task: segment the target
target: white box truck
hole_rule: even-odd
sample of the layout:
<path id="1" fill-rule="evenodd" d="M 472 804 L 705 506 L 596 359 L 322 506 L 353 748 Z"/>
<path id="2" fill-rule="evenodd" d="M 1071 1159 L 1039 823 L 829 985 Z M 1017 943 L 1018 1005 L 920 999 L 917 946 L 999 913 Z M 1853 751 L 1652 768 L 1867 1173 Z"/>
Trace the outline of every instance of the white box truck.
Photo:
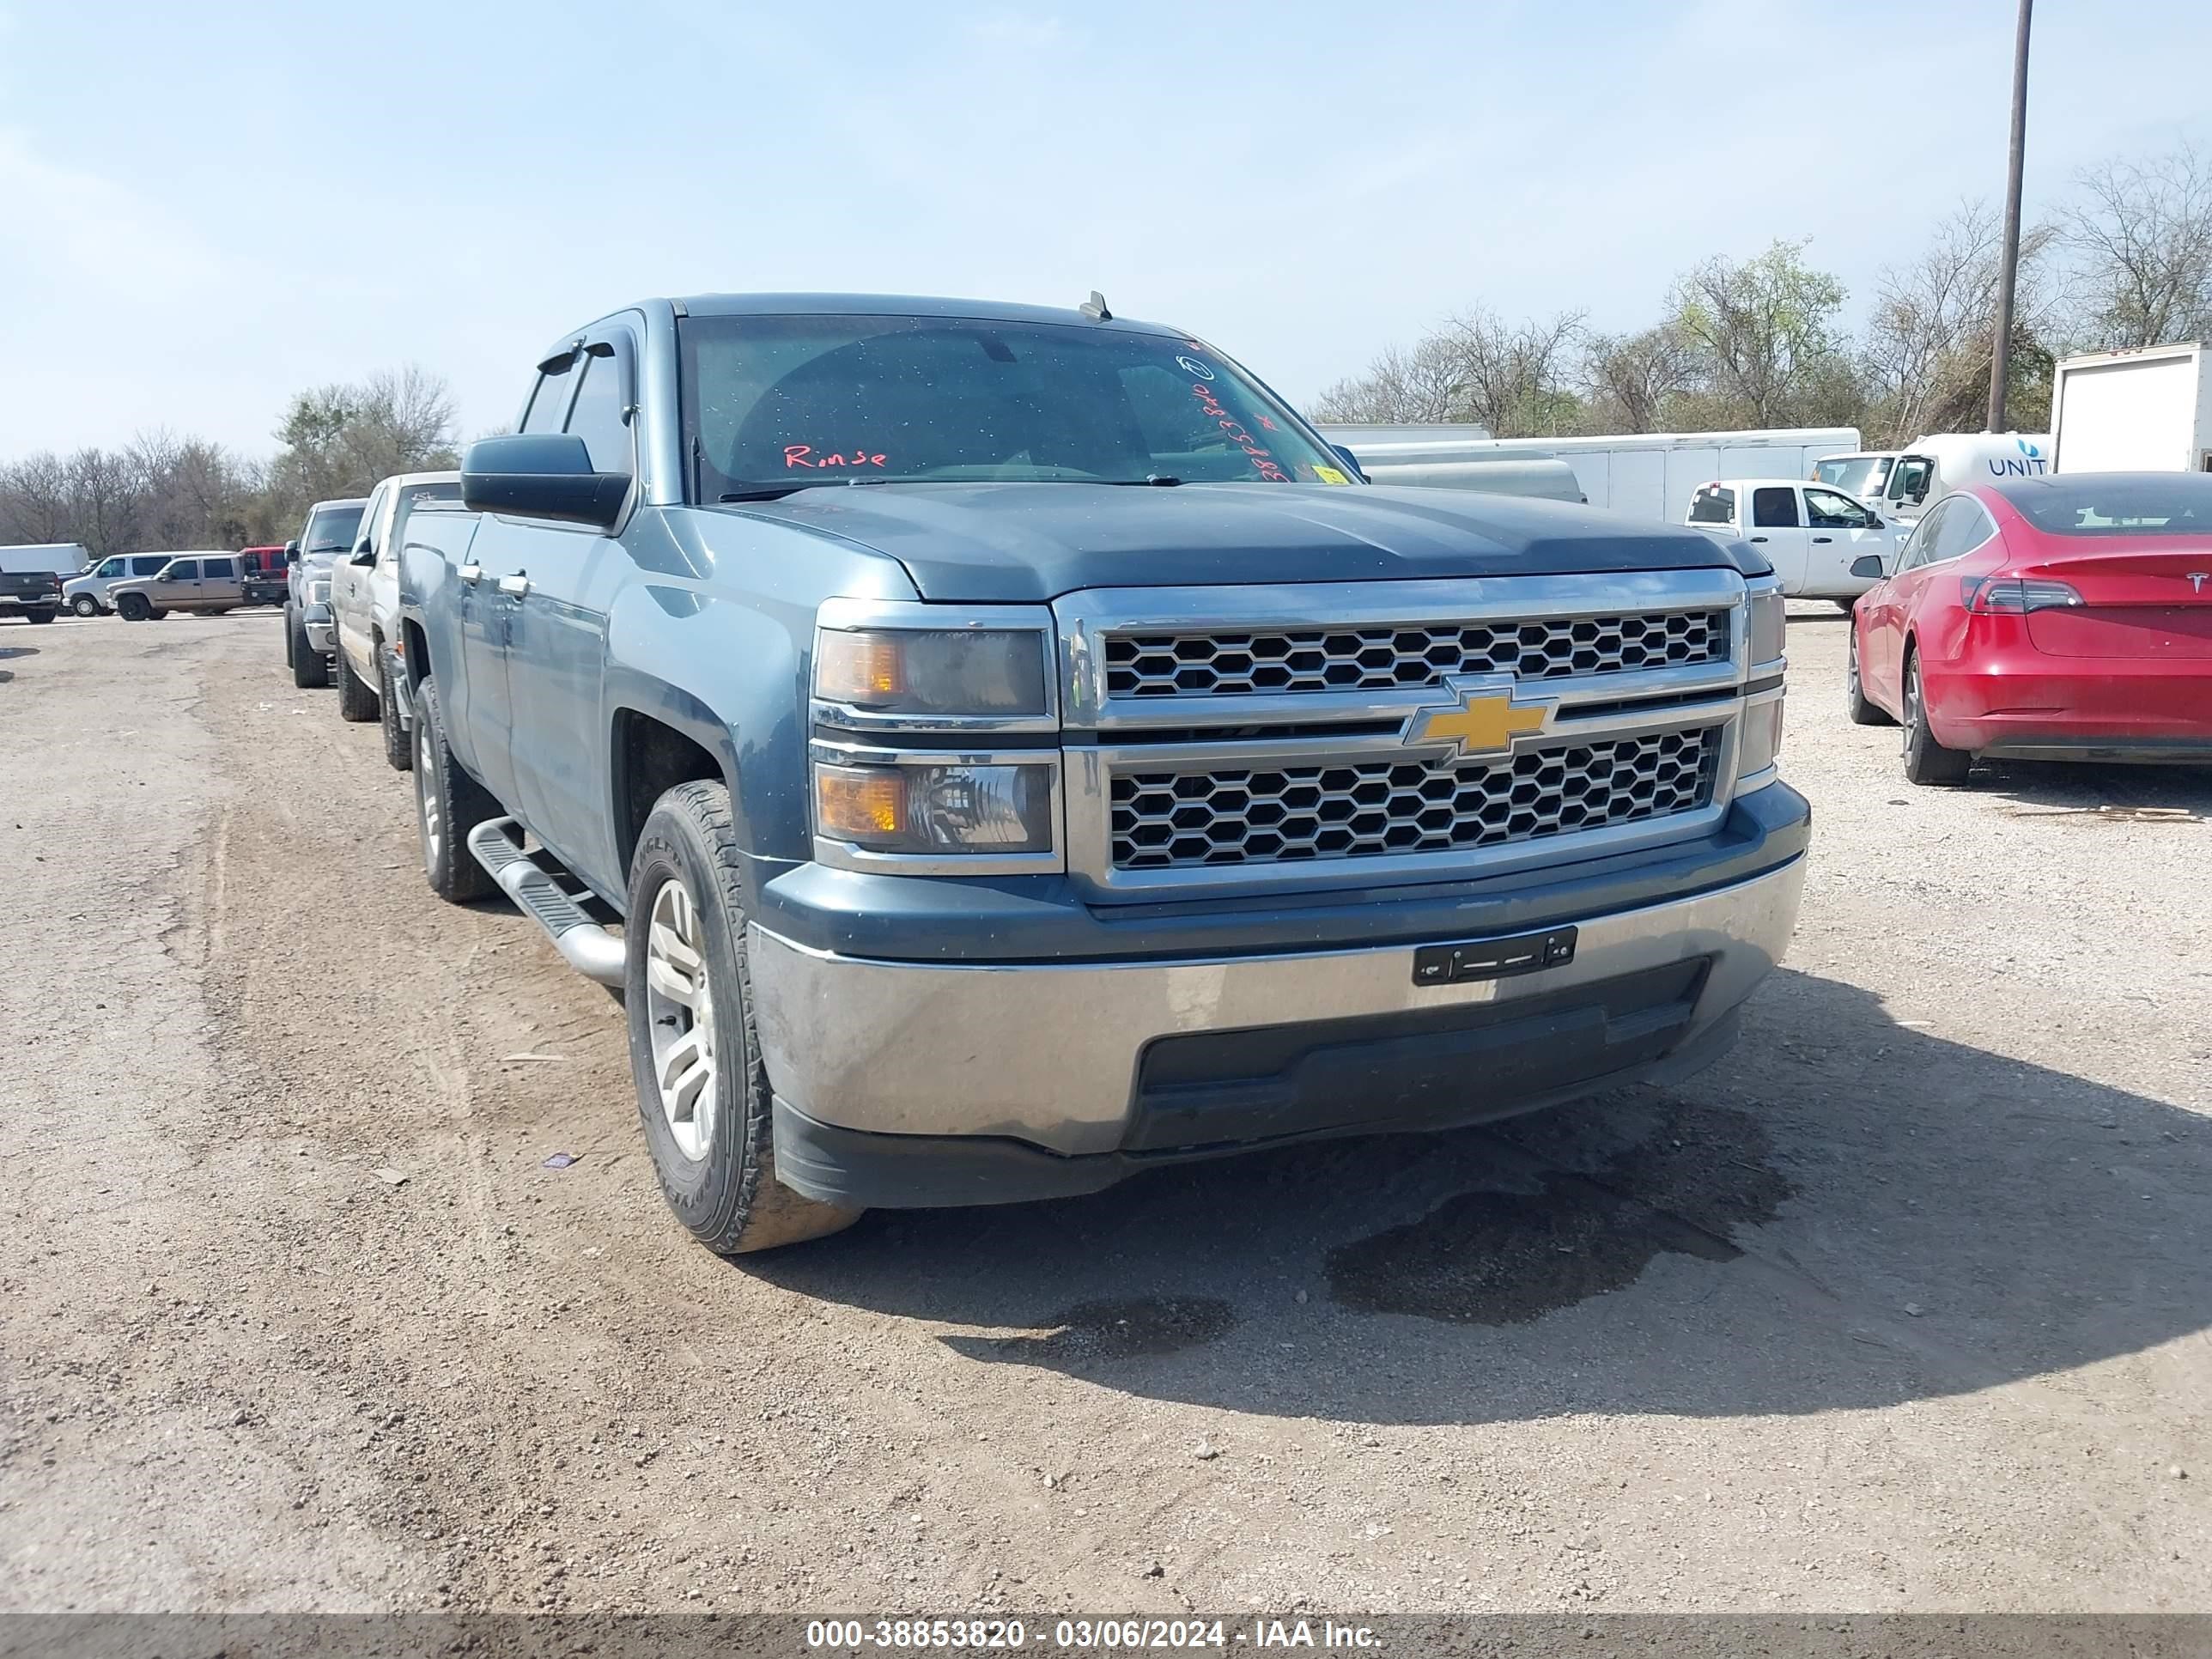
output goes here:
<path id="1" fill-rule="evenodd" d="M 1820 457 L 1808 477 L 1858 498 L 1894 522 L 1916 523 L 1927 505 L 1951 489 L 1972 483 L 2043 475 L 2049 468 L 2050 434 L 2009 432 L 1922 435 L 1904 449 L 1837 454 Z"/>
<path id="2" fill-rule="evenodd" d="M 2053 392 L 2054 471 L 2063 472 L 2130 471 L 2212 471 L 2212 377 L 2206 374 L 2203 343 L 2185 343 L 2069 357 L 2057 365 Z"/>
<path id="3" fill-rule="evenodd" d="M 1386 428 L 1324 423 L 1319 428 L 1332 441 L 1350 450 L 1375 483 L 1454 484 L 1453 469 L 1464 468 L 1469 482 L 1483 475 L 1475 464 L 1556 459 L 1571 468 L 1587 502 L 1647 521 L 1683 523 L 1697 489 L 1717 478 L 1736 477 L 1804 480 L 1820 457 L 1859 447 L 1857 428 L 1788 428 L 1708 433 L 1495 439 L 1481 427 Z"/>

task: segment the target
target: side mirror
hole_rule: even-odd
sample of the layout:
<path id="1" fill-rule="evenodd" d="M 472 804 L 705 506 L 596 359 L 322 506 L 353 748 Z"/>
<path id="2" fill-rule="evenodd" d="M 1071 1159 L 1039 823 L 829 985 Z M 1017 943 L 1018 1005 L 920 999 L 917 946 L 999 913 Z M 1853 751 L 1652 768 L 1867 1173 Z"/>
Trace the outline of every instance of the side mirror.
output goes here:
<path id="1" fill-rule="evenodd" d="M 1866 527 L 1875 529 L 1885 528 L 1885 521 L 1877 514 L 1869 513 L 1867 521 Z"/>
<path id="2" fill-rule="evenodd" d="M 301 553 L 299 543 L 295 540 L 289 540 L 284 546 L 283 555 L 284 563 L 288 566 L 295 565 L 300 562 Z"/>
<path id="3" fill-rule="evenodd" d="M 1850 567 L 1850 573 L 1854 578 L 1879 581 L 1886 574 L 1883 559 L 1878 555 L 1863 555 L 1855 559 Z"/>
<path id="4" fill-rule="evenodd" d="M 1353 477 L 1364 483 L 1371 483 L 1353 450 L 1341 445 L 1330 446 L 1336 454 L 1346 465 Z"/>
<path id="5" fill-rule="evenodd" d="M 474 511 L 559 520 L 610 530 L 619 516 L 632 482 L 628 474 L 595 472 L 584 440 L 574 434 L 525 434 L 482 439 L 471 445 L 461 459 L 461 488 L 464 507 Z"/>

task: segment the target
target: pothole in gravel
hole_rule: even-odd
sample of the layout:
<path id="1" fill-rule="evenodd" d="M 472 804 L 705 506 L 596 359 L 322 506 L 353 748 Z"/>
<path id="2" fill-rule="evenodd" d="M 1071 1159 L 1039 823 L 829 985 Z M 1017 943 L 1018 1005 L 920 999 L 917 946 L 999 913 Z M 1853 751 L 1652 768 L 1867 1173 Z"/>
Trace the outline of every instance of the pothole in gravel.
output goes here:
<path id="1" fill-rule="evenodd" d="M 1662 1253 L 1680 1253 L 1721 1263 L 1742 1254 L 1725 1236 L 1729 1226 L 1771 1222 L 1794 1188 L 1771 1165 L 1767 1133 L 1758 1118 L 1733 1109 L 1677 1103 L 1650 1136 L 1580 1170 L 1540 1143 L 1551 1134 L 1540 1128 L 1528 1145 L 1510 1131 L 1500 1136 L 1538 1160 L 1535 1192 L 1480 1189 L 1455 1194 L 1421 1218 L 1334 1249 L 1326 1264 L 1333 1301 L 1358 1311 L 1406 1314 L 1455 1323 L 1504 1325 L 1527 1322 L 1595 1296 L 1626 1287 Z"/>
<path id="2" fill-rule="evenodd" d="M 1206 1297 L 1162 1297 L 1085 1303 L 1039 1322 L 1047 1334 L 994 1339 L 987 1346 L 994 1358 L 1045 1364 L 1167 1355 L 1216 1340 L 1236 1325 L 1237 1316 L 1228 1301 Z"/>

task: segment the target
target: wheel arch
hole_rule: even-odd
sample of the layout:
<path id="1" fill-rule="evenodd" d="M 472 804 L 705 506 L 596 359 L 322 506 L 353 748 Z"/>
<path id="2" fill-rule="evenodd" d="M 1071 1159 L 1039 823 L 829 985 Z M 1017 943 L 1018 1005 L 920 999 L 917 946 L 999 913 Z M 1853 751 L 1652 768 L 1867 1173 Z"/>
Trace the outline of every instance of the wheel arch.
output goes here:
<path id="1" fill-rule="evenodd" d="M 609 735 L 609 790 L 617 870 L 627 872 L 643 828 L 655 804 L 669 789 L 686 781 L 720 781 L 729 790 L 733 812 L 742 824 L 737 755 L 728 730 L 696 696 L 665 685 L 653 700 L 627 700 L 613 708 Z"/>

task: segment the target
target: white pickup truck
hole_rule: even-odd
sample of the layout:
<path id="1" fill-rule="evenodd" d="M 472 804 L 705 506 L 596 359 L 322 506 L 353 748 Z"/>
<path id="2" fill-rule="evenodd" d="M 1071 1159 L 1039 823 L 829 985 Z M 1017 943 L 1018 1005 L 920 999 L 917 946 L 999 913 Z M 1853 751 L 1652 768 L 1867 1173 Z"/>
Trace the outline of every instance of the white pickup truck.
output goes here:
<path id="1" fill-rule="evenodd" d="M 1846 611 L 1874 581 L 1851 574 L 1852 562 L 1865 555 L 1881 555 L 1887 564 L 1901 531 L 1859 501 L 1838 490 L 1790 478 L 1723 479 L 1702 485 L 1693 495 L 1686 523 L 1727 539 L 1742 538 L 1753 544 L 1773 568 L 1786 597 L 1832 599 Z"/>
<path id="2" fill-rule="evenodd" d="M 416 507 L 427 501 L 459 502 L 461 488 L 458 471 L 396 475 L 377 484 L 364 506 L 353 547 L 333 562 L 330 573 L 334 667 L 342 718 L 356 723 L 381 719 L 387 761 L 396 770 L 410 770 L 411 762 L 404 664 L 396 654 L 399 645 L 398 568 L 408 519 Z"/>

